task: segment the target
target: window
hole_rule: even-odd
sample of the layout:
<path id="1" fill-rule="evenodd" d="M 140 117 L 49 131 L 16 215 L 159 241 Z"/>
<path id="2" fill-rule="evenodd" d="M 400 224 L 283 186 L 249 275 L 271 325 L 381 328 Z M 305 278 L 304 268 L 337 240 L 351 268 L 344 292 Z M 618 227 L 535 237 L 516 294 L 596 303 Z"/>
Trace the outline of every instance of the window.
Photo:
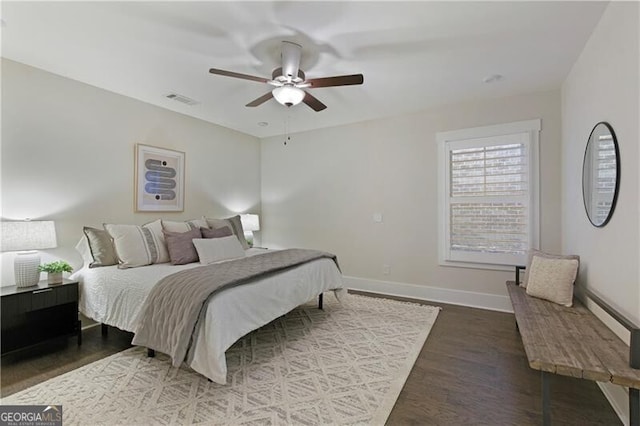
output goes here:
<path id="1" fill-rule="evenodd" d="M 440 264 L 455 266 L 478 267 L 494 267 L 498 265 L 514 265 L 526 263 L 526 253 L 528 248 L 538 248 L 538 161 L 537 157 L 540 120 L 521 122 L 447 132 L 437 134 L 439 153 L 439 250 Z"/>

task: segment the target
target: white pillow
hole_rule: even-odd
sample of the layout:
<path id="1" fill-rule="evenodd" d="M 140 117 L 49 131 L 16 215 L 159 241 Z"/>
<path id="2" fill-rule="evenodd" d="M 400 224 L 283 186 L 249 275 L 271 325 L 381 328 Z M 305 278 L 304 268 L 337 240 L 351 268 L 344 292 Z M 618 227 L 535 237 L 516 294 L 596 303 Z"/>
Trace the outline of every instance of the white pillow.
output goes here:
<path id="1" fill-rule="evenodd" d="M 531 296 L 551 301 L 568 307 L 572 307 L 573 295 L 573 285 L 578 271 L 579 261 L 575 259 L 556 259 L 534 256 L 532 260 L 526 289 L 526 293 Z"/>
<path id="2" fill-rule="evenodd" d="M 224 260 L 228 260 L 247 256 L 246 254 L 236 237 L 232 235 L 227 237 L 204 239 L 194 239 L 192 240 L 197 252 L 201 264 L 208 264 Z"/>
<path id="3" fill-rule="evenodd" d="M 90 265 L 94 260 L 90 250 L 88 240 L 85 234 L 83 233 L 82 237 L 74 247 L 76 251 L 80 254 L 83 260 L 83 265 Z"/>
<path id="4" fill-rule="evenodd" d="M 159 219 L 143 226 L 133 225 L 104 224 L 105 228 L 113 238 L 115 249 L 120 262 L 119 267 L 124 268 L 129 268 L 148 265 L 155 263 L 164 263 L 169 261 L 169 257 L 168 252 L 162 231 L 161 221 Z"/>
<path id="5" fill-rule="evenodd" d="M 554 259 L 574 259 L 580 262 L 580 257 L 577 255 L 560 255 L 548 253 L 540 250 L 534 249 L 530 249 L 528 253 L 528 259 L 524 275 L 523 281 L 518 284 L 526 289 L 529 277 L 529 272 L 531 268 L 532 261 L 534 256 L 539 257 Z"/>
<path id="6" fill-rule="evenodd" d="M 172 232 L 177 232 L 182 233 L 187 232 L 193 229 L 199 229 L 200 227 L 209 228 L 209 226 L 205 220 L 201 219 L 195 219 L 182 222 L 162 220 L 162 228 L 167 231 Z"/>

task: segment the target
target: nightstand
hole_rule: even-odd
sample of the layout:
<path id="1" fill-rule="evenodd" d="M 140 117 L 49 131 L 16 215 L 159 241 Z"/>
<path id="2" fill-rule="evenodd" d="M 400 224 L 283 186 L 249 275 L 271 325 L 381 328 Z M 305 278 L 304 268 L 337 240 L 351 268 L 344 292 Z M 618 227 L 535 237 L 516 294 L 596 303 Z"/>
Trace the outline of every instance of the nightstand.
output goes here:
<path id="1" fill-rule="evenodd" d="M 81 345 L 81 325 L 78 319 L 78 281 L 65 280 L 60 284 L 49 284 L 45 281 L 41 281 L 37 286 L 27 287 L 0 287 L 1 295 L 1 355 L 55 339 L 71 336 L 77 336 L 77 344 Z"/>

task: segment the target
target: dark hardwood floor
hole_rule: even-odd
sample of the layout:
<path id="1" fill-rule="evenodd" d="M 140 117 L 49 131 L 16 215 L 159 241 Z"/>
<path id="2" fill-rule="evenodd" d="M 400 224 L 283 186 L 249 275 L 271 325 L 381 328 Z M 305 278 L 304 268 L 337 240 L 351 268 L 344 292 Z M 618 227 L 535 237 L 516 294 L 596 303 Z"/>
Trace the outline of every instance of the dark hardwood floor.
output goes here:
<path id="1" fill-rule="evenodd" d="M 515 329 L 514 316 L 510 314 L 436 303 L 428 303 L 443 307 L 388 420 L 388 425 L 538 425 L 542 424 L 539 372 L 529 369 L 520 337 Z M 84 330 L 82 347 L 76 347 L 74 338 L 54 346 L 3 357 L 1 365 L 1 395 L 6 396 L 45 380 L 130 347 L 131 334 L 110 327 L 107 339 L 101 337 L 100 326 Z M 617 425 L 622 424 L 594 382 L 553 375 L 552 380 L 552 425 Z"/>
<path id="2" fill-rule="evenodd" d="M 0 369 L 0 395 L 4 397 L 49 379 L 121 351 L 131 346 L 131 340 L 133 335 L 115 328 L 110 328 L 108 338 L 102 338 L 100 325 L 83 330 L 82 346 L 77 346 L 75 338 L 72 338 L 34 347 L 27 350 L 8 354 L 2 357 Z"/>
<path id="3" fill-rule="evenodd" d="M 542 425 L 541 381 L 540 372 L 529 368 L 525 352 L 512 314 L 431 302 L 427 304 L 443 307 L 400 395 L 388 420 L 387 425 Z M 556 375 L 552 375 L 551 387 L 552 425 L 618 425 L 622 424 L 595 382 Z"/>

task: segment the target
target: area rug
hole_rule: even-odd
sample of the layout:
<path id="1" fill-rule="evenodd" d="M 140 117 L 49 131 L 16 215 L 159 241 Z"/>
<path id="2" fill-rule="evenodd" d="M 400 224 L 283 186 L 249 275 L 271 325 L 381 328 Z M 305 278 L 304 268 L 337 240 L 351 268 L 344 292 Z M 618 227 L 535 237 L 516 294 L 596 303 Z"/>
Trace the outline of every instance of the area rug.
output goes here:
<path id="1" fill-rule="evenodd" d="M 243 338 L 227 351 L 228 385 L 215 384 L 187 368 L 174 368 L 163 353 L 149 359 L 144 348 L 135 347 L 90 364 L 0 400 L 3 405 L 42 404 L 47 405 L 62 404 L 64 424 L 109 425 L 116 424 L 139 425 L 199 424 L 214 425 L 263 425 L 384 424 L 437 317 L 440 308 L 385 299 L 348 295 L 342 304 L 327 293 L 323 311 L 311 303 L 302 306 Z"/>

